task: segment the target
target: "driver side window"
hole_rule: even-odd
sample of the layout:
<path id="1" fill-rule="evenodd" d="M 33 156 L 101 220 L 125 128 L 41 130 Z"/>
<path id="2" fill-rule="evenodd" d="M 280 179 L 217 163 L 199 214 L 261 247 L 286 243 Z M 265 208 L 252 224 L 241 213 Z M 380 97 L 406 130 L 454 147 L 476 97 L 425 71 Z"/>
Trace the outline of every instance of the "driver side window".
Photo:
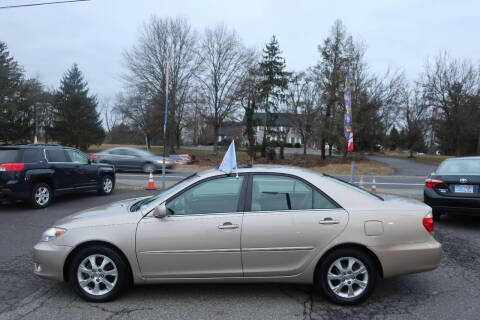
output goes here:
<path id="1" fill-rule="evenodd" d="M 167 202 L 166 206 L 169 215 L 211 214 L 224 213 L 233 213 L 237 211 L 244 178 L 243 176 L 237 177 L 224 177 L 206 181 L 195 186 L 186 191 L 172 200 Z"/>

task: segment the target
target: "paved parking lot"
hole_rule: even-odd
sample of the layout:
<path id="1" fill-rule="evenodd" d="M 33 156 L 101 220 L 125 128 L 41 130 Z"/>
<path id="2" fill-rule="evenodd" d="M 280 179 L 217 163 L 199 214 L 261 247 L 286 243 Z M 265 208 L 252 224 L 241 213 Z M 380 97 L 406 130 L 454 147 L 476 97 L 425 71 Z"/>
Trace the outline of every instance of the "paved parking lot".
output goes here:
<path id="1" fill-rule="evenodd" d="M 102 304 L 88 303 L 81 300 L 73 293 L 68 284 L 42 280 L 33 275 L 32 247 L 38 240 L 42 232 L 56 220 L 77 211 L 113 201 L 153 193 L 143 190 L 117 189 L 112 196 L 82 195 L 72 195 L 61 198 L 44 211 L 33 210 L 23 204 L 0 205 L 0 319 L 200 319 L 423 319 L 478 319 L 480 312 L 480 236 L 480 218 L 463 217 L 455 218 L 447 217 L 436 225 L 436 237 L 444 245 L 444 256 L 440 267 L 432 272 L 399 277 L 380 281 L 374 294 L 365 304 L 348 308 L 332 305 L 308 286 L 269 284 L 187 284 L 142 286 L 133 288 L 114 302 Z"/>

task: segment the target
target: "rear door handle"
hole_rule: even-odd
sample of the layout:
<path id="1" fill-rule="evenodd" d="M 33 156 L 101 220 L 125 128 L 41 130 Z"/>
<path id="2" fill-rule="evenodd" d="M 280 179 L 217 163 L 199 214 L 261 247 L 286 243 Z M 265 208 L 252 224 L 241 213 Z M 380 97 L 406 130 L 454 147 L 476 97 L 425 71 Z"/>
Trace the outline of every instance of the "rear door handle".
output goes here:
<path id="1" fill-rule="evenodd" d="M 327 217 L 322 220 L 318 222 L 320 223 L 318 224 L 328 225 L 335 224 L 339 224 L 340 222 L 339 220 L 335 220 L 330 217 Z"/>
<path id="2" fill-rule="evenodd" d="M 230 222 L 225 222 L 224 224 L 216 226 L 219 228 L 217 229 L 235 229 L 239 228 L 239 225 L 237 224 L 233 224 Z"/>

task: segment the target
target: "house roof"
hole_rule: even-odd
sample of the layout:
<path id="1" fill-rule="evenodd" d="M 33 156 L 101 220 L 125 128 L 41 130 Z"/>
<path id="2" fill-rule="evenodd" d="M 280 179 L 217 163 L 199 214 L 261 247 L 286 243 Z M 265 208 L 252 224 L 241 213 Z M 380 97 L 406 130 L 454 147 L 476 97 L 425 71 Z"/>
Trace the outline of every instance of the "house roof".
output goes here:
<path id="1" fill-rule="evenodd" d="M 252 116 L 254 120 L 257 125 L 265 125 L 265 120 L 269 121 L 273 126 L 291 126 L 291 119 L 292 115 L 288 113 L 269 113 L 266 117 L 266 113 L 256 113 Z"/>

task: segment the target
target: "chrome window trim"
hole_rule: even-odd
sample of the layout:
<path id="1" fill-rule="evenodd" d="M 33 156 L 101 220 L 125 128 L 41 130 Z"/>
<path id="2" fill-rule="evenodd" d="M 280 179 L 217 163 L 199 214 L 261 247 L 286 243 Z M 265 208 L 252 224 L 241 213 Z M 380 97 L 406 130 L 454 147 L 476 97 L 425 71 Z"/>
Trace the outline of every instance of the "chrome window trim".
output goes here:
<path id="1" fill-rule="evenodd" d="M 344 212 L 346 210 L 342 208 L 332 208 L 330 209 L 294 209 L 288 210 L 290 209 L 280 210 L 272 210 L 266 211 L 268 210 L 262 211 L 245 211 L 245 214 L 260 213 L 281 213 L 288 212 L 286 213 L 293 212 L 291 213 L 300 212 L 308 212 L 315 211 L 313 212 L 332 211 L 340 211 Z"/>

